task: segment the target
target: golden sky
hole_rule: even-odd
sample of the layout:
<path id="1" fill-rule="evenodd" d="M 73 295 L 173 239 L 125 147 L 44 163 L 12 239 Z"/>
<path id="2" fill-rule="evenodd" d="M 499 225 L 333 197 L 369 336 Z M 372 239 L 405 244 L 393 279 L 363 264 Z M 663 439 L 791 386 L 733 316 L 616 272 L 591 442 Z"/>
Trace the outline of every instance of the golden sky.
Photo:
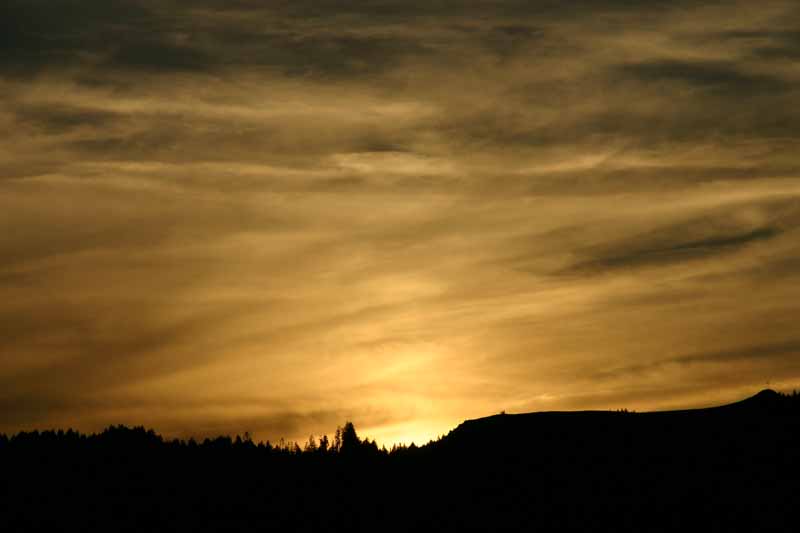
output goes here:
<path id="1" fill-rule="evenodd" d="M 796 1 L 508 1 L 4 0 L 0 14 L 0 432 L 64 426 L 93 432 L 111 424 L 146 425 L 172 437 L 249 432 L 261 440 L 329 434 L 347 419 L 378 442 L 426 441 L 469 419 L 505 411 L 630 408 L 640 410 L 713 404 L 743 397 L 767 386 L 787 390 L 800 385 L 800 7 Z"/>

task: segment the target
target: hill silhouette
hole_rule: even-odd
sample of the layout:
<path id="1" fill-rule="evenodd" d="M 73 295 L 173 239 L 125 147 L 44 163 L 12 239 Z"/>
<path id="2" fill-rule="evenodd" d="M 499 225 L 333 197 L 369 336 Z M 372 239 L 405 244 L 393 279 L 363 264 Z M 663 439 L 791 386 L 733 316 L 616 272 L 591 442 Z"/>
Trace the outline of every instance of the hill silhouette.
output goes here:
<path id="1" fill-rule="evenodd" d="M 549 411 L 515 414 L 502 413 L 497 415 L 466 421 L 453 430 L 444 440 L 463 439 L 472 438 L 485 441 L 485 437 L 495 437 L 499 434 L 515 433 L 517 437 L 532 430 L 541 430 L 555 426 L 563 429 L 568 426 L 578 429 L 586 424 L 603 423 L 609 424 L 616 429 L 623 429 L 615 425 L 624 415 L 637 415 L 636 423 L 649 422 L 654 418 L 659 422 L 672 421 L 693 422 L 701 418 L 705 422 L 717 422 L 720 416 L 751 417 L 765 417 L 769 418 L 786 414 L 796 414 L 797 404 L 794 396 L 783 395 L 771 389 L 765 389 L 753 396 L 734 403 L 713 407 L 637 413 L 625 410 L 615 411 Z M 624 421 L 627 428 L 634 427 L 629 418 Z"/>
<path id="2" fill-rule="evenodd" d="M 800 397 L 767 390 L 740 402 L 712 408 L 643 413 L 618 411 L 547 412 L 497 415 L 465 421 L 445 436 L 424 446 L 396 447 L 389 451 L 359 437 L 352 423 L 338 429 L 333 438 L 310 439 L 306 445 L 255 443 L 248 437 L 220 437 L 199 442 L 164 439 L 151 430 L 114 426 L 99 434 L 83 435 L 71 430 L 20 433 L 10 437 L 0 436 L 1 515 L 8 531 L 50 530 L 111 531 L 243 531 L 264 530 L 307 531 L 405 531 L 434 528 L 438 531 L 559 530 L 667 531 L 698 529 L 708 531 L 792 529 L 798 519 Z"/>

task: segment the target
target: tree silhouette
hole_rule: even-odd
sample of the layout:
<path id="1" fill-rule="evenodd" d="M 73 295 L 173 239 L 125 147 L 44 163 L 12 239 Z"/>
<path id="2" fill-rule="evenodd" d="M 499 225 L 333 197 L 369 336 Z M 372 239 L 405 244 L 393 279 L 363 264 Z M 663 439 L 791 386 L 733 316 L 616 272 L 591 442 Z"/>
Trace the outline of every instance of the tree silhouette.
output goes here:
<path id="1" fill-rule="evenodd" d="M 320 440 L 319 447 L 319 452 L 324 455 L 324 454 L 328 453 L 329 449 L 329 443 L 327 435 L 323 435 Z"/>
<path id="2" fill-rule="evenodd" d="M 340 452 L 345 455 L 353 455 L 358 453 L 361 442 L 357 434 L 353 422 L 347 421 L 341 431 L 341 447 Z"/>
<path id="3" fill-rule="evenodd" d="M 315 438 L 313 434 L 311 435 L 310 435 L 308 440 L 304 447 L 304 452 L 309 453 L 313 453 L 317 451 L 318 450 L 318 446 Z"/>
<path id="4" fill-rule="evenodd" d="M 338 452 L 341 450 L 342 442 L 342 431 L 341 427 L 337 427 L 334 437 L 332 448 L 332 452 Z"/>

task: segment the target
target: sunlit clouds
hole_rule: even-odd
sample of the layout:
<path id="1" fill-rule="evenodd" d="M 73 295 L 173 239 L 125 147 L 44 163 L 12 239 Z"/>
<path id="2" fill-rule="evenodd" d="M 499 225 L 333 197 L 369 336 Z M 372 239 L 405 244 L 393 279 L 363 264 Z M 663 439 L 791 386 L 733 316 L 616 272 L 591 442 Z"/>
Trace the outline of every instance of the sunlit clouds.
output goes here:
<path id="1" fill-rule="evenodd" d="M 115 423 L 142 424 L 172 436 L 244 433 L 271 440 L 329 433 L 349 418 L 364 435 L 386 442 L 437 437 L 464 419 L 500 412 L 571 409 L 649 409 L 712 404 L 742 397 L 767 385 L 784 390 L 800 385 L 800 336 L 795 323 L 800 309 L 800 115 L 800 13 L 794 2 L 557 2 L 387 2 L 45 1 L 11 0 L 0 15 L 0 272 L 0 431 L 71 426 L 88 432 Z"/>

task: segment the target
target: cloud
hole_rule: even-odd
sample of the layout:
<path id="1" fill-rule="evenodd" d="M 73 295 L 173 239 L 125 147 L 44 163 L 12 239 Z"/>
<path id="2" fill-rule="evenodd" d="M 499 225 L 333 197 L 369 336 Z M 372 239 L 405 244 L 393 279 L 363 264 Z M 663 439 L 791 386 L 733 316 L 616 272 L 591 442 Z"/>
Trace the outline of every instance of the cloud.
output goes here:
<path id="1" fill-rule="evenodd" d="M 338 2 L 10 0 L 0 10 L 0 220 L 0 273 L 0 327 L 7 342 L 0 350 L 1 432 L 38 424 L 96 426 L 143 421 L 174 434 L 252 431 L 272 440 L 334 429 L 346 416 L 381 435 L 436 436 L 464 419 L 504 410 L 604 407 L 613 400 L 641 399 L 638 408 L 694 404 L 737 396 L 771 372 L 786 387 L 800 383 L 787 353 L 753 358 L 734 356 L 741 347 L 771 347 L 791 338 L 797 312 L 798 78 L 791 61 L 797 40 L 794 2 L 736 3 L 591 1 L 578 4 L 551 1 Z M 693 355 L 726 353 L 726 365 L 683 361 L 598 379 L 599 373 Z"/>
<path id="2" fill-rule="evenodd" d="M 800 32 L 781 29 L 771 30 L 745 30 L 724 32 L 720 34 L 719 38 L 747 44 L 755 57 L 766 60 L 789 60 L 797 58 L 800 53 Z"/>
<path id="3" fill-rule="evenodd" d="M 302 24 L 287 28 L 280 9 L 264 9 L 263 4 L 232 5 L 218 2 L 210 5 L 216 9 L 210 12 L 200 9 L 198 3 L 191 5 L 129 0 L 83 3 L 79 6 L 71 0 L 22 2 L 14 0 L 6 5 L 3 19 L 5 68 L 8 73 L 33 74 L 47 69 L 82 68 L 97 72 L 113 72 L 117 70 L 154 74 L 218 72 L 237 67 L 274 67 L 288 75 L 344 76 L 383 70 L 406 55 L 424 53 L 426 48 L 416 40 L 373 32 L 363 33 L 342 28 L 305 29 Z M 265 30 L 263 26 L 252 23 L 252 17 L 269 18 L 279 17 L 277 29 Z"/>
<path id="4" fill-rule="evenodd" d="M 800 350 L 800 342 L 794 338 L 787 341 L 753 345 L 745 347 L 682 355 L 649 363 L 628 366 L 597 374 L 595 378 L 603 380 L 608 379 L 618 379 L 626 375 L 633 374 L 638 375 L 662 371 L 674 365 L 684 367 L 695 365 L 730 364 L 760 362 L 764 359 L 767 363 L 785 362 L 794 357 Z"/>
<path id="5" fill-rule="evenodd" d="M 664 265 L 704 258 L 709 256 L 731 252 L 749 244 L 774 238 L 780 233 L 776 228 L 767 227 L 741 233 L 715 236 L 696 240 L 675 241 L 673 227 L 660 234 L 651 234 L 639 239 L 644 245 L 629 243 L 620 246 L 621 250 L 616 256 L 613 251 L 607 252 L 605 257 L 577 264 L 569 268 L 566 272 L 599 272 L 611 270 Z"/>
<path id="6" fill-rule="evenodd" d="M 717 90 L 723 92 L 729 92 L 742 97 L 752 93 L 779 92 L 792 89 L 793 85 L 783 79 L 766 75 L 746 73 L 739 69 L 735 63 L 731 63 L 712 61 L 699 61 L 695 62 L 672 60 L 662 60 L 644 63 L 624 65 L 620 68 L 623 74 L 645 82 L 674 81 L 705 89 Z"/>
<path id="7" fill-rule="evenodd" d="M 82 57 L 94 55 L 104 51 L 109 43 L 113 43 L 112 36 L 125 40 L 134 28 L 152 26 L 155 21 L 153 14 L 140 3 L 130 0 L 76 2 L 71 0 L 41 1 L 12 0 L 4 4 L 1 29 L 4 36 L 2 40 L 3 62 L 8 70 L 32 73 L 48 67 L 80 62 Z"/>
<path id="8" fill-rule="evenodd" d="M 85 108 L 66 106 L 41 105 L 28 107 L 20 106 L 15 109 L 15 120 L 22 125 L 30 125 L 50 133 L 60 133 L 82 127 L 99 128 L 108 127 L 115 120 L 120 119 L 119 115 L 111 112 L 89 108 Z"/>

